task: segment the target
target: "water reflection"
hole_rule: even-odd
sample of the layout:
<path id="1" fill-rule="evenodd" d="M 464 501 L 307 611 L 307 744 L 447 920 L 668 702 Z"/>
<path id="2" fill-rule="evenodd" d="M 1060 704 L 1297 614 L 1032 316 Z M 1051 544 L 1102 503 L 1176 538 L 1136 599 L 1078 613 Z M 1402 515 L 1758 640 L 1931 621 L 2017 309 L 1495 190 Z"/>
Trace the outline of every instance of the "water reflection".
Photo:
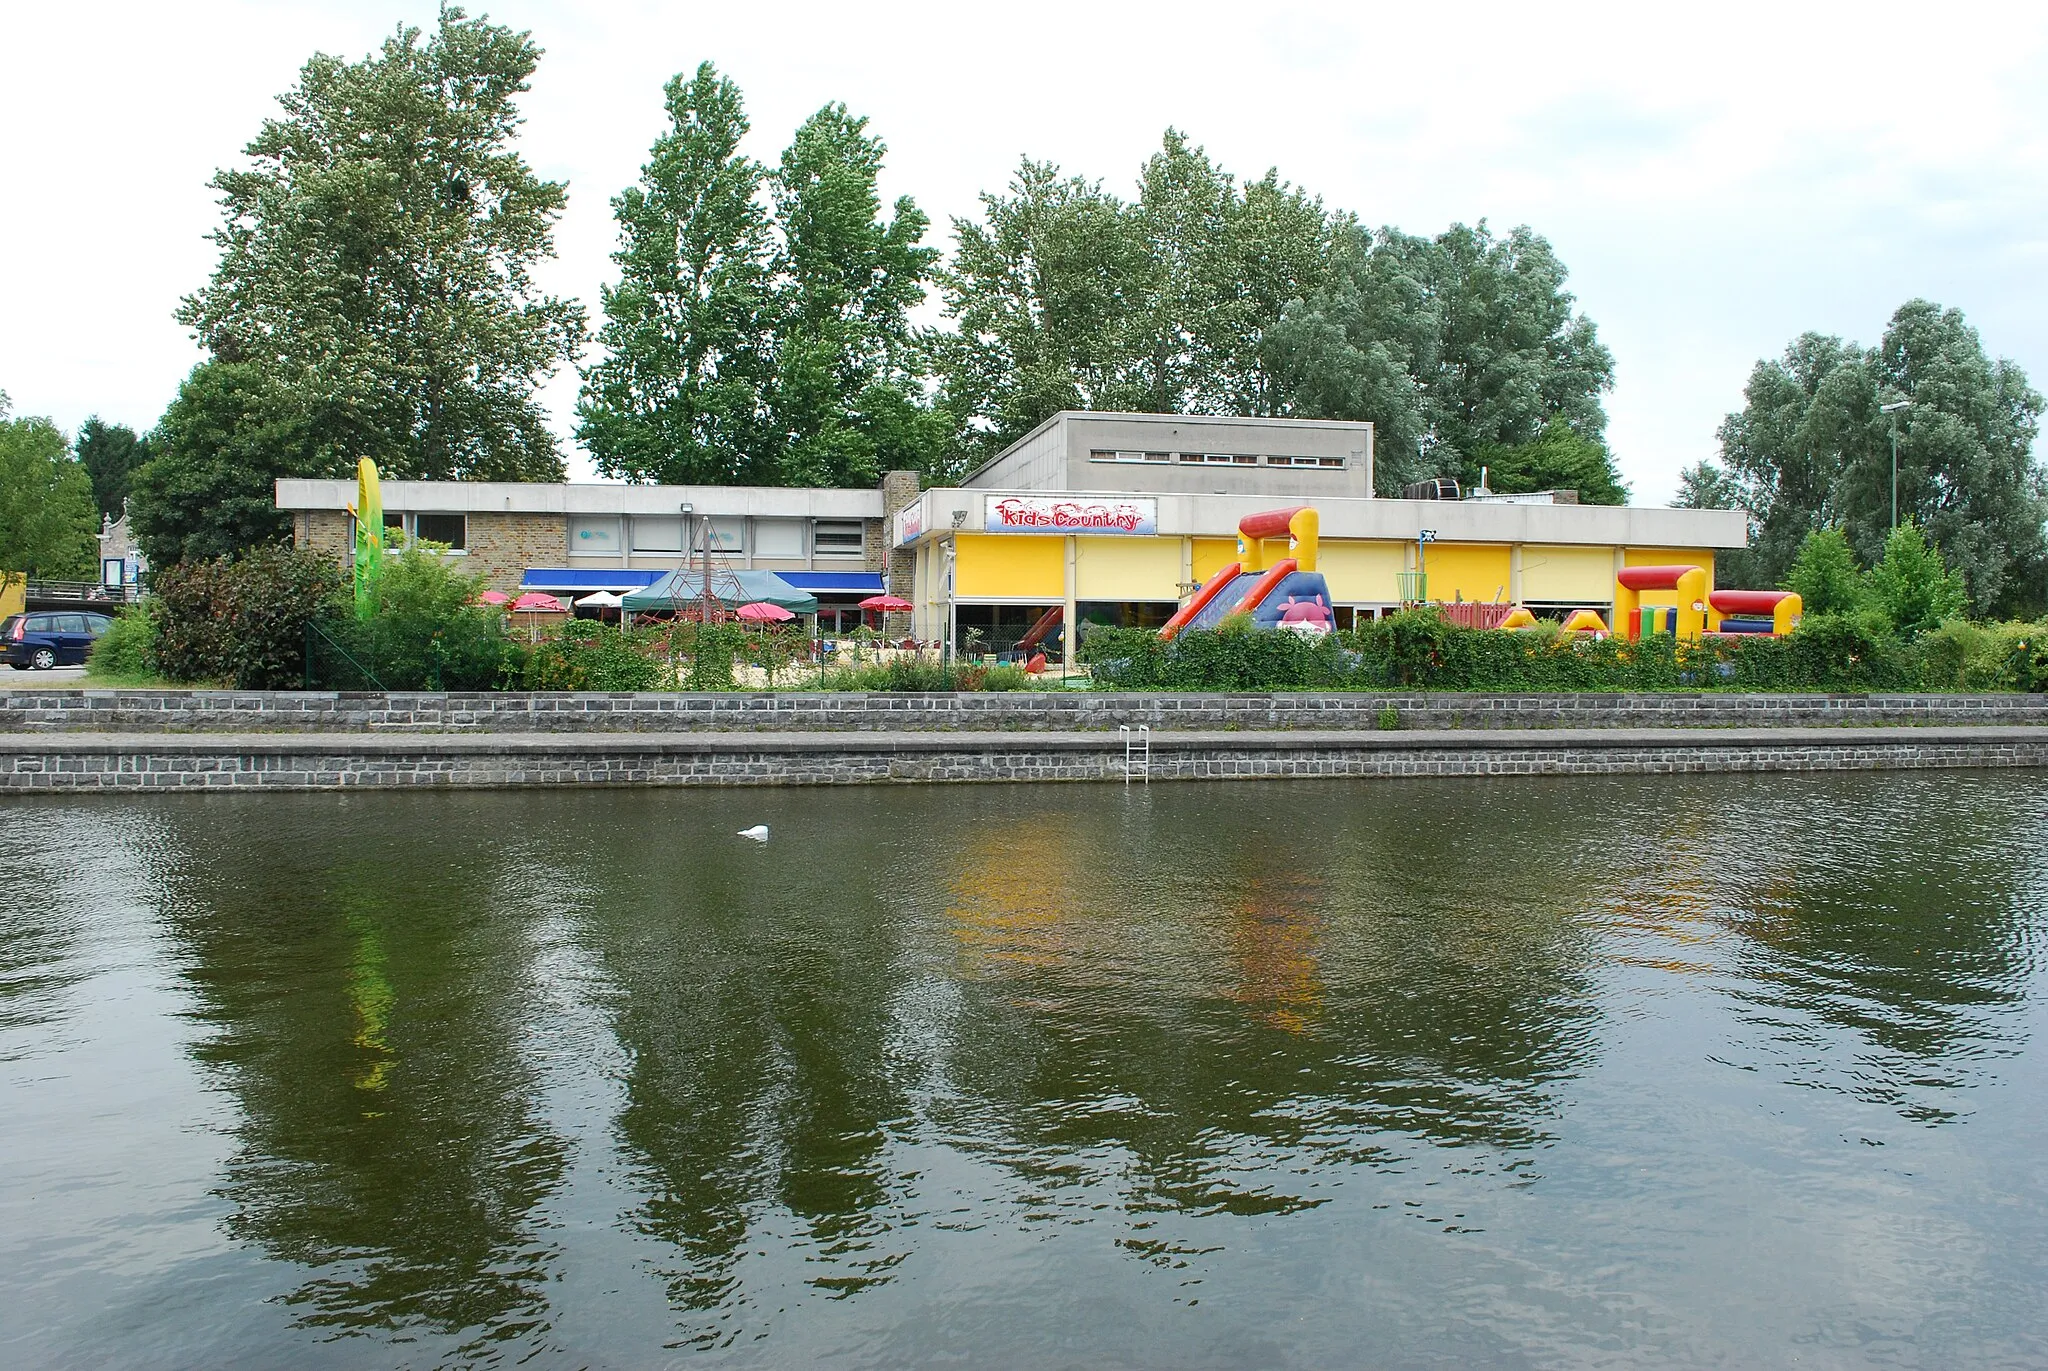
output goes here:
<path id="1" fill-rule="evenodd" d="M 648 1364 L 675 1346 L 798 1362 L 835 1344 L 782 1340 L 875 1310 L 896 1358 L 933 1360 L 952 1344 L 917 1341 L 906 1301 L 935 1286 L 1058 1323 L 1071 1308 L 1151 1308 L 1167 1284 L 1236 1281 L 1245 1309 L 1281 1311 L 1341 1352 L 1396 1319 L 1414 1361 L 1510 1359 L 1516 1348 L 1654 1350 L 1655 1303 L 1625 1295 L 1663 1258 L 1640 1235 L 1815 1222 L 1811 1197 L 1732 1182 L 1764 1150 L 1854 1182 L 1824 1194 L 1847 1230 L 1888 1231 L 1905 1197 L 1823 1149 L 1860 1107 L 1942 1129 L 2008 1076 L 2039 988 L 2048 797 L 2012 775 L 865 790 L 733 796 L 652 792 L 149 802 L 122 813 L 119 863 L 50 872 L 59 900 L 0 905 L 0 1031 L 44 1025 L 87 973 L 104 871 L 133 879 L 203 1032 L 197 1047 L 235 1146 L 217 1182 L 232 1239 L 285 1265 L 276 1295 L 302 1338 L 374 1338 L 379 1362 L 419 1338 L 422 1361 Z M 2043 1225 L 1951 1195 L 1953 1241 L 2032 1252 Z M 1796 1285 L 1811 1274 L 1745 1238 L 1745 1265 L 1717 1279 Z M 1126 1333 L 1105 1316 L 1072 1344 L 1080 1361 L 1108 1361 Z M 1709 1261 L 1662 1267 L 1680 1286 L 1730 1264 L 1701 1236 Z M 1744 1129 L 1769 1106 L 1798 1137 L 1757 1143 Z M 0 1053 L 54 1053 L 46 1035 L 16 1030 Z M 1428 1232 L 1434 1248 L 1399 1245 L 1386 1213 Z M 104 822 L 77 805 L 39 810 L 51 823 Z M 767 846 L 731 837 L 755 819 L 774 826 Z M 1840 1310 L 1813 1308 L 1813 1326 L 1841 1335 Z M 1650 1116 L 1694 1130 L 1645 1135 Z"/>
<path id="2" fill-rule="evenodd" d="M 158 900 L 197 998 L 196 1014 L 211 1030 L 198 1050 L 238 1105 L 237 1147 L 219 1193 L 231 1203 L 230 1232 L 309 1272 L 284 1298 L 302 1324 L 339 1330 L 422 1328 L 494 1339 L 530 1337 L 545 1329 L 547 1284 L 556 1249 L 535 1213 L 564 1168 L 565 1142 L 535 1112 L 535 1074 L 523 1057 L 528 952 L 516 877 L 520 859 L 477 813 L 435 825 L 431 858 L 398 826 L 326 800 L 268 816 L 262 826 L 223 822 L 218 806 L 165 807 L 155 813 L 166 854 L 156 873 Z"/>

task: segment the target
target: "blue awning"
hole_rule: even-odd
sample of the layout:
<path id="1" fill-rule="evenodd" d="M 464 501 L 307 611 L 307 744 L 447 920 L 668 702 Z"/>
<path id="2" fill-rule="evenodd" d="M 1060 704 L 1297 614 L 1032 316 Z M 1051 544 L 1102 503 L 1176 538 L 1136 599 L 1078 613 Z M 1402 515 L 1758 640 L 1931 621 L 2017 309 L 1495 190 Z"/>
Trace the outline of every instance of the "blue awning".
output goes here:
<path id="1" fill-rule="evenodd" d="M 857 594 L 869 595 L 885 591 L 884 579 L 881 573 L 778 571 L 777 575 L 794 587 L 817 593 Z"/>
<path id="2" fill-rule="evenodd" d="M 666 573 L 660 570 L 633 570 L 610 568 L 527 568 L 522 579 L 521 588 L 528 591 L 588 593 L 601 590 L 619 593 L 641 589 L 657 581 Z"/>

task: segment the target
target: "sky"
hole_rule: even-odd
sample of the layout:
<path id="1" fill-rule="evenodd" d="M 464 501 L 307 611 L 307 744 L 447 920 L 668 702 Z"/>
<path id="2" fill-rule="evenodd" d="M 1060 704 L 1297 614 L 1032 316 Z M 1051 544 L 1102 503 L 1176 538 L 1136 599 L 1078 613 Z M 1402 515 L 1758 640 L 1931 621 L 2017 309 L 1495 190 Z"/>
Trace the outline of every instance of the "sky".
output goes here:
<path id="1" fill-rule="evenodd" d="M 754 127 L 748 151 L 772 163 L 801 119 L 828 101 L 843 101 L 889 144 L 884 194 L 914 196 L 942 246 L 1027 154 L 1127 191 L 1168 125 L 1183 130 L 1228 171 L 1254 178 L 1269 168 L 1371 224 L 1431 234 L 1456 221 L 1531 226 L 1552 241 L 1617 364 L 1608 438 L 1637 503 L 1665 503 L 1682 468 L 1716 453 L 1715 431 L 1756 363 L 1807 330 L 1874 342 L 1899 304 L 1919 296 L 1964 310 L 1993 355 L 2015 359 L 2042 389 L 2048 366 L 2048 4 L 1720 4 L 1263 4 L 751 5 L 520 0 L 468 7 L 530 32 L 546 51 L 527 97 L 521 150 L 538 172 L 570 187 L 544 287 L 596 307 L 616 240 L 608 200 L 633 179 L 662 123 L 662 83 L 708 58 L 741 86 Z M 46 414 L 71 431 L 90 414 L 146 430 L 201 354 L 171 313 L 211 272 L 217 207 L 207 179 L 238 156 L 313 52 L 363 57 L 399 24 L 432 24 L 429 0 L 31 4 L 0 0 L 0 383 L 18 414 Z M 593 474 L 571 435 L 576 376 L 565 371 L 543 391 L 575 478 Z"/>

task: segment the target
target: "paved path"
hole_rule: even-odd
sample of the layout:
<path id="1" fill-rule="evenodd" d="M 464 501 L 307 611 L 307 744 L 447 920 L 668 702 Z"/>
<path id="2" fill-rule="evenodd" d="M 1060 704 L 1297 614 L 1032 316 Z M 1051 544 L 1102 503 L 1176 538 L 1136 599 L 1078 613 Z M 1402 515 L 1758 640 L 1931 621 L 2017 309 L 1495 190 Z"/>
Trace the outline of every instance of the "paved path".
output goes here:
<path id="1" fill-rule="evenodd" d="M 83 686 L 86 673 L 85 666 L 67 666 L 45 671 L 20 670 L 0 666 L 0 690 L 20 688 L 71 688 Z"/>

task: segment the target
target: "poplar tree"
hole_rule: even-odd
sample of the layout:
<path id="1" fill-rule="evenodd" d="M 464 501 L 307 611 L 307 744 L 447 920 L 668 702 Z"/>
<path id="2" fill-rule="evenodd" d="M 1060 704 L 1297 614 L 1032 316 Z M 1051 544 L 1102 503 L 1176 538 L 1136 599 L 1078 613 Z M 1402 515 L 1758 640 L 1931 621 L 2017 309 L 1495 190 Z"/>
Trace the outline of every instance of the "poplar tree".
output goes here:
<path id="1" fill-rule="evenodd" d="M 909 196 L 898 198 L 884 219 L 878 184 L 886 146 L 841 104 L 828 104 L 804 122 L 771 178 L 779 248 L 774 264 L 775 374 L 767 405 L 776 441 L 772 455 L 775 483 L 802 486 L 866 485 L 890 468 L 929 470 L 943 462 L 951 443 L 951 425 L 925 399 L 926 351 L 908 316 L 924 298 L 938 253 L 921 242 L 930 221 Z"/>
<path id="2" fill-rule="evenodd" d="M 373 457 L 393 476 L 416 479 L 560 479 L 563 466 L 534 391 L 580 347 L 584 327 L 581 306 L 539 290 L 532 272 L 552 251 L 552 230 L 565 202 L 564 184 L 538 178 L 512 147 L 521 118 L 516 107 L 541 54 L 529 37 L 444 5 L 431 35 L 403 26 L 372 56 L 357 63 L 316 55 L 246 151 L 249 165 L 216 174 L 225 219 L 213 236 L 222 256 L 210 283 L 186 299 L 178 313 L 217 361 L 257 366 L 269 386 L 300 396 L 321 470 L 347 471 L 359 456 Z"/>
<path id="3" fill-rule="evenodd" d="M 678 74 L 664 88 L 670 126 L 653 144 L 639 183 L 612 200 L 620 230 L 619 283 L 601 291 L 605 322 L 598 336 L 605 357 L 585 373 L 578 434 L 602 473 L 635 481 L 663 483 L 732 483 L 760 478 L 770 445 L 763 402 L 774 364 L 773 238 L 762 194 L 767 169 L 738 150 L 749 128 L 739 88 L 706 61 L 688 79 Z"/>

